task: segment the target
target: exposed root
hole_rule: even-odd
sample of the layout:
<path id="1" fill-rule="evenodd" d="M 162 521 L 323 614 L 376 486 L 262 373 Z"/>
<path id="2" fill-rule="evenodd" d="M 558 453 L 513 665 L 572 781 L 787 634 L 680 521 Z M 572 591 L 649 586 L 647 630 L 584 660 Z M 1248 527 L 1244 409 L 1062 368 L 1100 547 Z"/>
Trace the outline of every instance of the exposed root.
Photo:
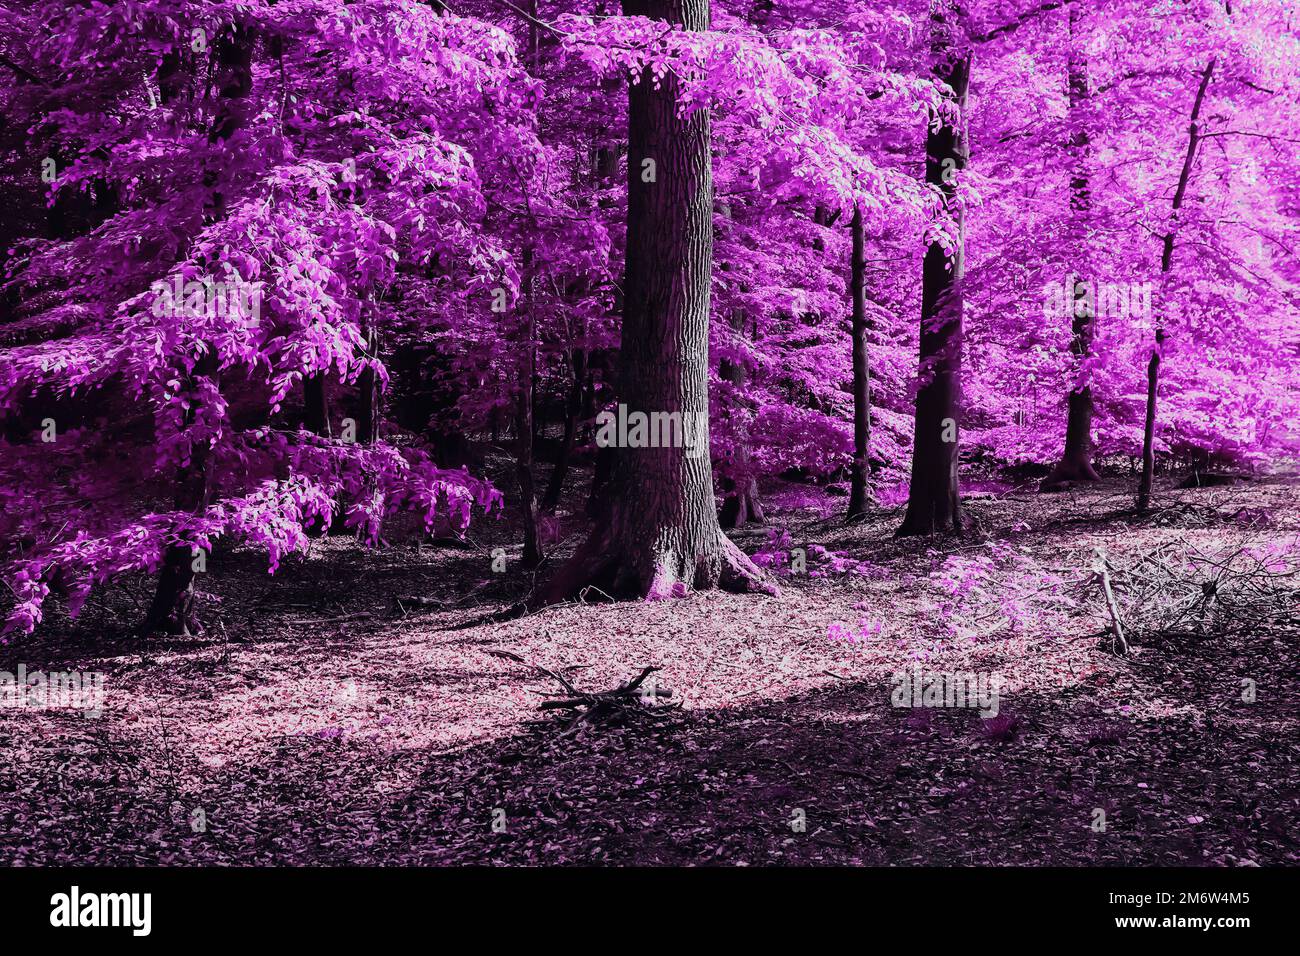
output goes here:
<path id="1" fill-rule="evenodd" d="M 735 593 L 761 593 L 779 597 L 780 590 L 775 580 L 720 531 L 712 546 L 694 555 L 664 549 L 656 554 L 635 554 L 614 545 L 609 531 L 597 531 L 539 594 L 532 606 L 544 606 L 582 597 L 592 591 L 616 598 L 654 600 L 685 596 L 690 591 L 718 588 Z"/>
<path id="2" fill-rule="evenodd" d="M 1090 462 L 1086 461 L 1075 461 L 1063 460 L 1055 466 L 1051 472 L 1041 482 L 1039 490 L 1043 492 L 1058 492 L 1068 490 L 1078 483 L 1090 483 L 1100 481 L 1100 477 Z"/>

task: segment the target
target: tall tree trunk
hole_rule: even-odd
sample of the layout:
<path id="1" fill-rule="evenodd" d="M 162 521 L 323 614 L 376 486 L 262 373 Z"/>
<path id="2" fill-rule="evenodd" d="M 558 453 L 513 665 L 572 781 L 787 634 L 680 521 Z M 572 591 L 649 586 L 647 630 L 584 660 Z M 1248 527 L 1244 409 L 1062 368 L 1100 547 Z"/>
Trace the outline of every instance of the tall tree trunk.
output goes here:
<path id="1" fill-rule="evenodd" d="M 1164 236 L 1161 263 L 1161 274 L 1167 276 L 1171 270 L 1178 222 L 1178 213 L 1182 206 L 1201 137 L 1199 121 L 1205 97 L 1216 63 L 1212 58 L 1204 69 L 1191 114 L 1188 145 L 1172 205 L 1172 221 L 1170 229 Z M 1142 458 L 1142 470 L 1137 494 L 1136 509 L 1141 513 L 1149 508 L 1154 476 L 1154 441 L 1159 372 L 1165 338 L 1164 327 L 1158 326 L 1155 335 L 1155 342 L 1148 365 L 1148 387 Z"/>
<path id="2" fill-rule="evenodd" d="M 208 193 L 204 216 L 208 222 L 216 222 L 225 216 L 226 203 L 221 176 L 223 147 L 247 121 L 247 97 L 252 87 L 252 58 L 254 39 L 250 31 L 236 23 L 219 40 L 214 51 L 217 65 L 220 103 L 209 132 L 209 143 L 222 146 L 204 173 L 203 184 Z M 184 636 L 200 629 L 194 601 L 195 556 L 192 544 L 178 543 L 166 547 L 154 596 L 140 629 L 144 634 L 163 633 Z M 191 450 L 189 461 L 179 467 L 176 479 L 175 510 L 200 515 L 206 511 L 212 500 L 212 464 L 211 447 L 197 442 Z M 217 379 L 219 364 L 214 348 L 208 342 L 202 355 L 197 358 L 189 376 L 192 384 L 203 378 Z M 195 402 L 185 412 L 186 425 L 191 425 L 199 417 Z"/>
<path id="3" fill-rule="evenodd" d="M 1068 483 L 1100 480 L 1092 464 L 1092 424 L 1094 409 L 1088 364 L 1095 335 L 1095 295 L 1087 295 L 1087 287 L 1071 269 L 1074 286 L 1063 299 L 1071 304 L 1072 329 L 1071 352 L 1075 366 L 1074 377 L 1067 400 L 1067 425 L 1062 459 L 1042 482 L 1042 490 L 1055 490 L 1068 487 Z M 1069 112 L 1075 128 L 1067 145 L 1073 166 L 1070 188 L 1071 223 L 1070 227 L 1071 253 L 1082 266 L 1086 283 L 1090 277 L 1087 224 L 1091 211 L 1090 181 L 1087 155 L 1090 139 L 1086 124 L 1088 120 L 1089 74 L 1081 25 L 1082 13 L 1076 5 L 1070 7 L 1068 18 L 1070 32 L 1067 68 Z"/>
<path id="4" fill-rule="evenodd" d="M 536 370 L 535 316 L 533 308 L 532 287 L 533 279 L 532 250 L 528 249 L 524 257 L 524 291 L 519 337 L 520 348 L 518 370 L 519 381 L 516 396 L 516 474 L 519 487 L 524 540 L 522 559 L 523 566 L 528 569 L 536 568 L 542 559 L 538 530 L 538 505 L 533 471 L 534 461 L 534 381 Z"/>
<path id="5" fill-rule="evenodd" d="M 847 518 L 851 521 L 865 517 L 871 501 L 870 482 L 870 428 L 871 394 L 870 390 L 868 324 L 865 285 L 866 268 L 865 229 L 860 206 L 855 206 L 851 227 L 852 235 L 852 250 L 850 268 L 850 287 L 852 302 L 852 317 L 851 322 L 854 419 L 854 449 L 850 472 L 850 492 Z"/>
<path id="6" fill-rule="evenodd" d="M 657 86 L 647 70 L 631 88 L 629 116 L 629 189 L 624 312 L 621 338 L 619 399 L 631 413 L 677 413 L 693 423 L 708 413 L 708 347 L 713 201 L 710 116 L 706 107 L 683 117 L 678 109 L 679 81 L 670 70 Z M 619 448 L 610 512 L 548 589 L 546 597 L 555 601 L 592 584 L 613 595 L 670 597 L 690 587 L 777 590 L 771 580 L 725 537 L 717 519 L 706 428 L 699 430 L 699 444 L 688 450 L 681 441 L 662 447 Z M 709 28 L 709 0 L 623 0 L 624 14 L 654 18 L 698 32 Z"/>
<path id="7" fill-rule="evenodd" d="M 969 155 L 963 127 L 971 60 L 963 13 L 958 3 L 936 0 L 931 12 L 931 45 L 937 78 L 948 85 L 950 105 L 955 114 L 942 113 L 933 117 L 926 138 L 926 181 L 943 192 L 953 241 L 948 251 L 939 241 L 930 242 L 924 259 L 918 381 L 911 480 L 906 514 L 897 536 L 949 531 L 962 532 L 958 475 L 963 329 L 964 215 L 956 200 L 955 173 L 966 167 Z"/>
<path id="8" fill-rule="evenodd" d="M 724 493 L 724 500 L 719 516 L 722 528 L 739 528 L 749 523 L 764 524 L 765 518 L 759 496 L 757 480 L 753 470 L 748 428 L 742 420 L 738 420 L 734 432 L 734 450 L 720 483 Z M 739 402 L 748 382 L 748 370 L 744 362 L 722 359 L 719 364 L 719 377 L 733 386 L 734 400 Z M 738 309 L 733 314 L 731 324 L 737 338 L 744 337 L 744 311 Z"/>

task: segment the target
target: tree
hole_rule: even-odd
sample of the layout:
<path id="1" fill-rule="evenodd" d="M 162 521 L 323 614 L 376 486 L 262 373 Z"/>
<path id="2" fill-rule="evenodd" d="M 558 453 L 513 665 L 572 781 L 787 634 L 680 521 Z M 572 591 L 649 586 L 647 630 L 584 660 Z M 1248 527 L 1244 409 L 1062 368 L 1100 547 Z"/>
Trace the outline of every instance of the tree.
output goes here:
<path id="1" fill-rule="evenodd" d="M 1076 284 L 1071 295 L 1062 299 L 1068 301 L 1072 335 L 1070 351 L 1077 364 L 1067 397 L 1067 422 L 1062 458 L 1041 484 L 1044 490 L 1060 489 L 1074 482 L 1100 480 L 1092 464 L 1092 423 L 1094 412 L 1091 379 L 1091 356 L 1095 334 L 1095 293 L 1089 294 L 1088 271 L 1085 267 L 1082 277 L 1070 270 Z M 1088 258 L 1088 219 L 1091 213 L 1088 122 L 1089 80 L 1085 41 L 1081 34 L 1082 15 L 1077 5 L 1071 5 L 1068 15 L 1069 35 L 1067 74 L 1068 106 L 1071 128 L 1067 149 L 1072 165 L 1070 184 L 1070 251 L 1078 263 L 1086 265 Z"/>
<path id="2" fill-rule="evenodd" d="M 550 585 L 550 597 L 567 596 L 590 584 L 610 593 L 662 599 L 695 587 L 776 592 L 775 584 L 726 537 L 717 520 L 707 429 L 690 424 L 708 420 L 708 351 L 713 242 L 713 201 L 710 115 L 707 106 L 683 111 L 675 75 L 654 76 L 647 68 L 629 93 L 628 214 L 618 397 L 629 413 L 675 416 L 680 425 L 676 439 L 653 447 L 619 447 L 610 507 L 592 535 Z M 709 28 L 709 0 L 624 0 L 624 14 L 649 18 L 693 32 Z M 693 432 L 695 447 L 687 448 L 685 436 Z"/>
<path id="3" fill-rule="evenodd" d="M 865 232 L 861 208 L 855 207 L 851 224 L 852 238 L 851 271 L 850 285 L 852 302 L 851 333 L 852 342 L 854 446 L 850 475 L 851 484 L 847 519 L 854 520 L 866 516 L 870 493 L 870 435 L 871 395 L 869 361 L 868 325 L 865 288 L 866 270 Z"/>
<path id="4" fill-rule="evenodd" d="M 247 25 L 234 22 L 219 36 L 215 45 L 216 80 L 221 101 L 208 134 L 208 143 L 216 148 L 204 171 L 203 185 L 208 191 L 205 213 L 207 219 L 213 223 L 224 218 L 228 204 L 222 166 L 229 166 L 227 152 L 231 139 L 245 124 L 247 117 L 246 101 L 252 89 L 252 63 L 255 38 Z M 180 540 L 169 545 L 165 551 L 153 598 L 141 626 L 142 632 L 186 635 L 201 629 L 194 597 L 195 573 L 206 564 L 205 546 Z M 176 471 L 175 509 L 201 518 L 211 504 L 213 495 L 213 436 L 192 443 L 187 459 L 182 459 Z M 187 385 L 192 397 L 183 412 L 185 429 L 191 428 L 204 413 L 203 404 L 212 400 L 212 393 L 219 393 L 219 359 L 212 343 L 199 340 L 199 355 L 191 362 Z"/>
<path id="5" fill-rule="evenodd" d="M 945 105 L 932 116 L 926 139 L 926 181 L 942 192 L 946 221 L 928 245 L 923 267 L 919 366 L 911 477 L 906 515 L 897 532 L 899 536 L 962 530 L 958 476 L 963 330 L 964 214 L 956 192 L 956 177 L 968 163 L 968 148 L 963 124 L 972 61 L 961 6 L 949 0 L 935 0 L 931 16 L 931 41 L 935 75 L 947 88 Z"/>
<path id="6" fill-rule="evenodd" d="M 1172 204 L 1172 220 L 1169 230 L 1162 239 L 1161 274 L 1166 276 L 1171 272 L 1179 212 L 1183 203 L 1201 139 L 1200 118 L 1207 91 L 1217 62 L 1212 58 L 1203 71 L 1191 113 L 1188 143 Z M 1142 454 L 1142 469 L 1137 492 L 1136 508 L 1140 512 L 1148 509 L 1151 497 L 1154 469 L 1154 438 L 1160 366 L 1165 337 L 1164 328 L 1157 327 L 1147 371 L 1147 396 Z"/>
<path id="7" fill-rule="evenodd" d="M 25 238 L 10 264 L 11 292 L 34 304 L 29 337 L 0 363 L 0 409 L 13 444 L 0 458 L 8 584 L 16 599 L 5 633 L 26 633 L 42 620 L 45 599 L 61 591 L 74 613 L 93 588 L 143 570 L 160 575 L 144 628 L 184 633 L 197 626 L 194 581 L 221 537 L 264 548 L 273 572 L 285 554 L 308 548 L 307 529 L 331 523 L 337 512 L 372 545 L 387 514 L 412 509 L 463 529 L 473 509 L 495 506 L 500 494 L 463 470 L 439 469 L 421 447 L 377 440 L 378 394 L 387 381 L 379 329 L 410 321 L 394 314 L 392 292 L 455 251 L 455 267 L 442 269 L 441 298 L 471 294 L 511 270 L 493 233 L 480 229 L 498 155 L 530 151 L 531 119 L 508 35 L 482 22 L 446 17 L 410 0 L 225 6 L 167 1 L 121 7 L 39 4 L 31 15 L 52 25 L 34 48 L 43 74 L 60 79 L 35 95 L 28 150 L 75 157 L 44 182 L 52 198 L 103 187 L 120 200 L 53 239 Z M 307 416 L 285 415 L 283 404 L 302 384 L 331 372 L 363 393 L 361 427 L 336 440 L 298 427 Z M 28 422 L 55 421 L 59 441 L 44 444 Z M 97 419 L 81 410 L 91 402 L 107 412 Z"/>

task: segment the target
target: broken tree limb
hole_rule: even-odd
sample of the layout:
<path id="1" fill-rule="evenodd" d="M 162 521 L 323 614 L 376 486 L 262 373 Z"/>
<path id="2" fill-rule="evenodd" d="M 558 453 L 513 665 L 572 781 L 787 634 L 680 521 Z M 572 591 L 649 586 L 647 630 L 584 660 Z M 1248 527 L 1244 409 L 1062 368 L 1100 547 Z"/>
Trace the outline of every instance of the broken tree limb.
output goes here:
<path id="1" fill-rule="evenodd" d="M 1111 583 L 1108 564 L 1104 552 L 1098 548 L 1094 552 L 1094 558 L 1093 569 L 1101 586 L 1111 624 L 1111 631 L 1113 638 L 1113 647 L 1117 642 L 1120 653 L 1127 655 L 1129 651 L 1129 646 L 1125 636 L 1118 606 Z"/>

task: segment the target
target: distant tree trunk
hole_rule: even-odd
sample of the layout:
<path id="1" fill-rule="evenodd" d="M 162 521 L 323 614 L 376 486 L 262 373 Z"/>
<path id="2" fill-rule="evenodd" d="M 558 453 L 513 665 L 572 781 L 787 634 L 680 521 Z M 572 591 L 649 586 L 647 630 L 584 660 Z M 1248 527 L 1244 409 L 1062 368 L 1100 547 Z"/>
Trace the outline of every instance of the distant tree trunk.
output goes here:
<path id="1" fill-rule="evenodd" d="M 592 484 L 586 507 L 587 517 L 600 521 L 609 508 L 610 485 L 614 474 L 617 457 L 617 449 L 613 447 L 598 447 L 595 455 Z"/>
<path id="2" fill-rule="evenodd" d="M 1164 237 L 1161 264 L 1162 275 L 1167 275 L 1171 270 L 1179 212 L 1183 202 L 1201 137 L 1199 120 L 1205 97 L 1216 63 L 1212 58 L 1203 72 L 1191 115 L 1188 145 L 1172 205 L 1173 219 L 1170 230 Z M 1142 513 L 1149 508 L 1154 476 L 1154 441 L 1159 371 L 1165 338 L 1164 327 L 1157 327 L 1154 346 L 1148 365 L 1148 386 L 1141 475 L 1137 494 L 1136 509 Z"/>
<path id="3" fill-rule="evenodd" d="M 323 372 L 303 378 L 304 412 L 303 424 L 305 428 L 315 434 L 327 438 L 333 437 L 330 424 L 326 374 Z"/>
<path id="4" fill-rule="evenodd" d="M 203 184 L 208 193 L 204 214 L 210 223 L 225 217 L 226 201 L 221 184 L 221 155 L 225 145 L 247 120 L 246 99 L 252 87 L 253 36 L 245 27 L 235 24 L 219 39 L 214 50 L 220 102 L 209 131 L 209 143 L 223 146 L 204 173 Z M 165 549 L 155 593 L 141 627 L 143 634 L 163 633 L 184 636 L 200 629 L 194 598 L 195 559 L 194 546 L 187 544 L 172 544 Z M 179 467 L 176 479 L 175 510 L 200 515 L 205 513 L 212 500 L 212 456 L 209 444 L 197 441 L 191 449 L 188 462 Z M 195 362 L 188 378 L 193 386 L 201 378 L 218 379 L 219 365 L 215 351 L 210 342 Z M 185 413 L 186 427 L 198 419 L 197 403 L 192 403 Z"/>
<path id="5" fill-rule="evenodd" d="M 748 427 L 738 419 L 734 432 L 734 451 L 726 473 L 720 483 L 724 493 L 724 500 L 719 516 L 722 528 L 739 528 L 749 523 L 764 524 L 765 518 L 759 496 L 757 480 L 753 469 Z M 748 382 L 748 370 L 744 363 L 723 359 L 719 363 L 719 377 L 732 385 L 737 397 L 742 396 Z M 744 335 L 744 310 L 737 310 L 733 313 L 731 325 L 737 337 Z"/>
<path id="6" fill-rule="evenodd" d="M 953 242 L 949 251 L 938 241 L 930 242 L 924 259 L 918 383 L 911 478 L 906 516 L 896 534 L 902 536 L 947 531 L 962 532 L 958 475 L 963 329 L 964 216 L 956 200 L 955 173 L 967 166 L 969 153 L 963 128 L 971 60 L 962 12 L 957 4 L 938 0 L 931 15 L 931 46 L 935 59 L 935 76 L 950 87 L 949 100 L 957 115 L 956 121 L 942 115 L 933 116 L 926 137 L 926 182 L 939 187 L 945 197 Z"/>
<path id="7" fill-rule="evenodd" d="M 586 352 L 581 348 L 575 347 L 570 350 L 570 366 L 572 377 L 566 403 L 562 440 L 541 506 L 543 512 L 553 514 L 558 507 L 573 451 L 577 438 L 578 425 L 582 415 L 587 375 Z"/>
<path id="8" fill-rule="evenodd" d="M 631 413 L 679 413 L 691 421 L 708 414 L 708 346 L 713 216 L 710 116 L 704 107 L 685 117 L 678 111 L 679 81 L 671 71 L 656 86 L 647 70 L 631 89 L 629 116 L 629 189 L 624 312 L 620 356 L 620 399 Z M 547 590 L 546 599 L 557 600 L 592 584 L 613 595 L 669 597 L 691 587 L 776 590 L 769 578 L 723 534 L 717 519 L 706 429 L 690 455 L 681 441 L 658 447 L 619 448 L 610 511 Z M 699 32 L 709 28 L 709 0 L 623 0 L 625 15 L 646 16 Z"/>
<path id="9" fill-rule="evenodd" d="M 358 413 L 356 441 L 360 444 L 373 445 L 379 440 L 382 395 L 378 376 L 373 367 L 367 364 L 358 377 Z M 367 356 L 374 360 L 378 359 L 380 344 L 379 333 L 373 328 L 364 330 Z"/>
<path id="10" fill-rule="evenodd" d="M 1042 490 L 1060 489 L 1072 482 L 1100 480 L 1092 464 L 1092 424 L 1094 408 L 1088 363 L 1095 335 L 1095 295 L 1087 295 L 1086 288 L 1071 271 L 1075 286 L 1063 299 L 1071 304 L 1072 330 L 1071 353 L 1077 368 L 1068 397 L 1067 425 L 1062 459 L 1042 482 Z M 1080 31 L 1081 11 L 1072 5 L 1069 12 L 1070 39 L 1067 68 L 1069 109 L 1075 128 L 1068 145 L 1073 167 L 1070 189 L 1071 221 L 1070 229 L 1071 251 L 1087 269 L 1087 224 L 1091 211 L 1090 183 L 1087 160 L 1090 137 L 1086 127 L 1089 92 L 1088 64 Z"/>
<path id="11" fill-rule="evenodd" d="M 852 302 L 852 353 L 854 420 L 854 449 L 850 472 L 850 492 L 847 518 L 851 521 L 864 518 L 871 502 L 870 479 L 870 428 L 871 394 L 870 390 L 868 324 L 865 285 L 866 270 L 865 229 L 860 206 L 855 206 L 851 227 L 852 235 L 852 251 L 850 267 L 850 287 Z"/>
<path id="12" fill-rule="evenodd" d="M 327 439 L 332 437 L 329 413 L 326 373 L 322 372 L 307 376 L 303 380 L 304 409 L 303 427 L 314 434 Z M 329 523 L 321 522 L 307 531 L 309 537 L 321 537 L 329 531 Z M 336 517 L 337 523 L 342 524 L 342 517 L 341 511 Z"/>

